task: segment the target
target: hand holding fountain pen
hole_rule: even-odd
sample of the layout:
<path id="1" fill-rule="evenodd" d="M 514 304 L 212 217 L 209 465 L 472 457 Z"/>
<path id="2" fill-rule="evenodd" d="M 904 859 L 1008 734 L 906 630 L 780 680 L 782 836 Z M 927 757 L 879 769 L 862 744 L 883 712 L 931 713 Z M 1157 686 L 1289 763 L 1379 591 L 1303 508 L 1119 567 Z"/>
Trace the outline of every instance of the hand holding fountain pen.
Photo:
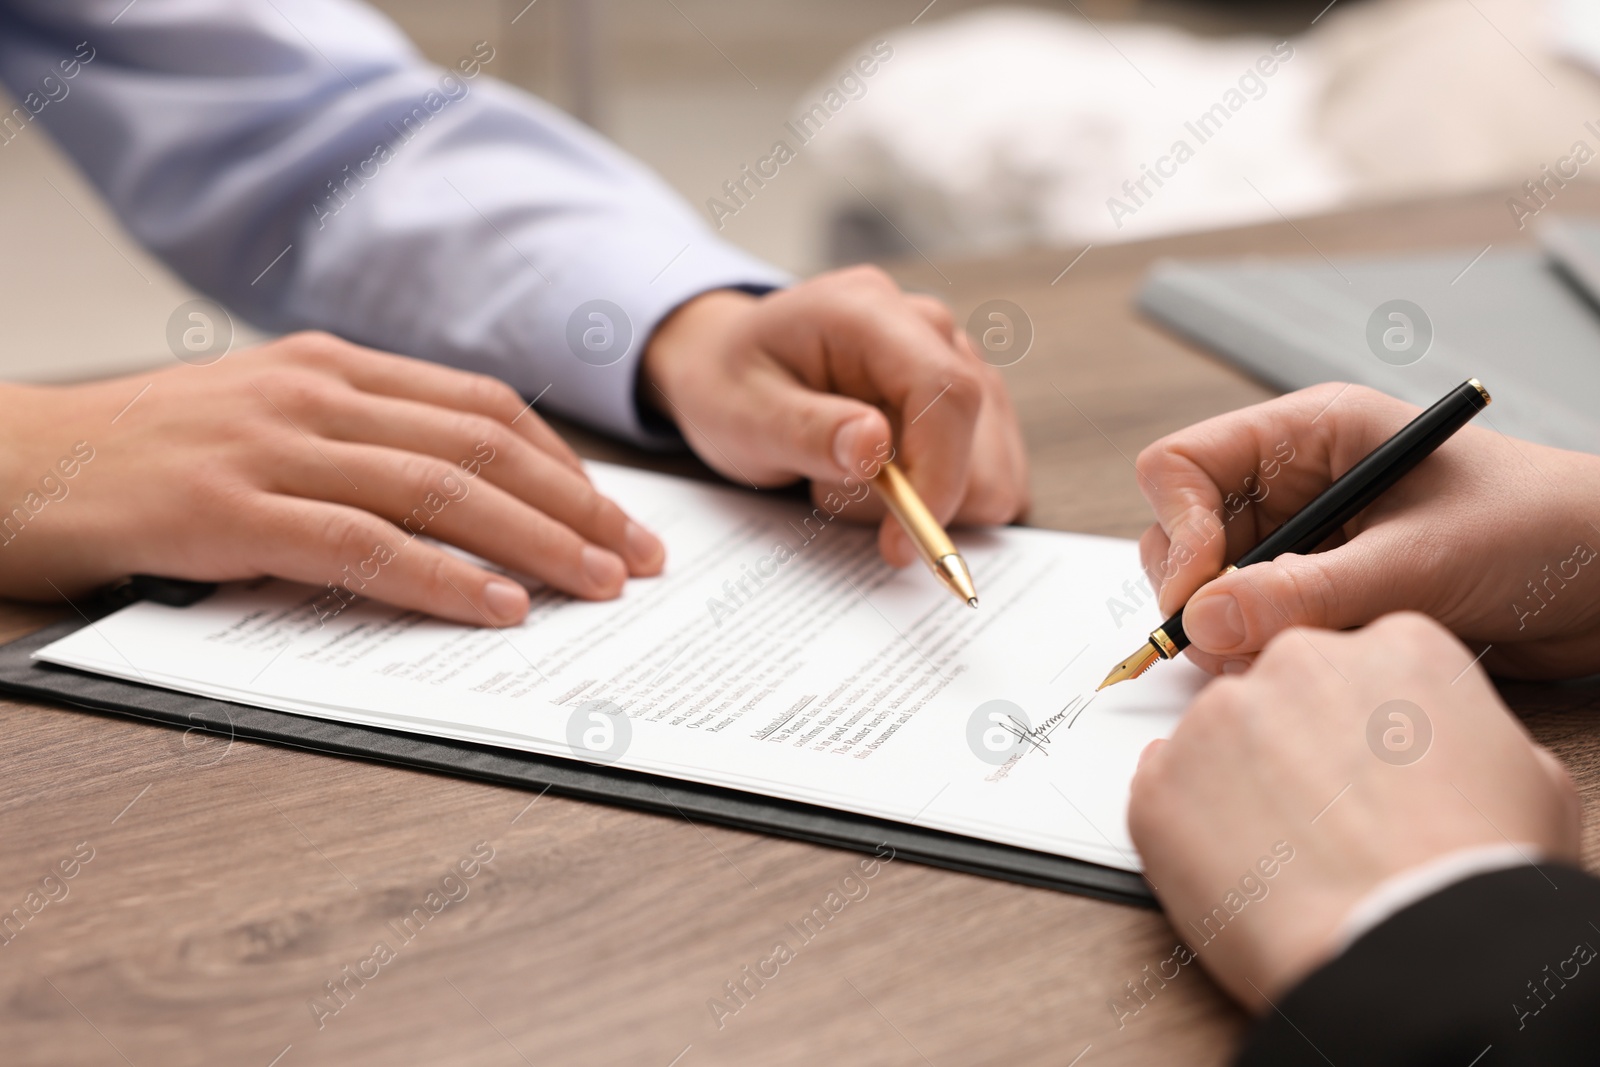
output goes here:
<path id="1" fill-rule="evenodd" d="M 1310 552 L 1394 485 L 1491 402 L 1490 395 L 1479 380 L 1470 378 L 1368 454 L 1309 504 L 1217 576 L 1286 554 Z M 1112 669 L 1098 690 L 1142 674 L 1159 659 L 1173 659 L 1191 643 L 1183 630 L 1182 608 L 1151 634 L 1146 645 Z"/>

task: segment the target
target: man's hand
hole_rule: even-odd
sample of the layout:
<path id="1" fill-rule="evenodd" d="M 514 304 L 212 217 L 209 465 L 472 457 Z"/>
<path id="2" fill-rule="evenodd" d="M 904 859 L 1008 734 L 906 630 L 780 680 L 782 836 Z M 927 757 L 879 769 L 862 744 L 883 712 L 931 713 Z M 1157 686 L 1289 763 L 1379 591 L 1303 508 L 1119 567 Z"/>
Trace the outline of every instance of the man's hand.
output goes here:
<path id="1" fill-rule="evenodd" d="M 685 304 L 657 329 L 644 356 L 643 398 L 676 423 L 700 458 L 731 480 L 763 488 L 808 479 L 819 504 L 832 492 L 858 503 L 843 509 L 848 518 L 877 520 L 885 514 L 876 493 L 862 500 L 861 484 L 892 456 L 907 474 L 940 522 L 1007 523 L 1021 516 L 1029 504 L 1026 453 L 1010 401 L 998 372 L 977 358 L 944 305 L 929 297 L 904 294 L 881 270 L 859 267 L 824 275 L 759 299 L 731 291 L 711 292 Z M 917 556 L 897 522 L 883 520 L 879 547 L 889 562 L 904 566 Z"/>
<path id="2" fill-rule="evenodd" d="M 134 572 L 209 581 L 275 576 L 348 590 L 464 623 L 503 626 L 519 622 L 529 609 L 525 589 L 414 536 L 423 533 L 582 598 L 616 597 L 628 575 L 658 574 L 665 554 L 659 541 L 593 488 L 572 451 L 511 389 L 493 379 L 364 349 L 324 335 L 302 333 L 202 368 L 193 366 L 73 387 L 0 389 L 0 594 L 57 600 Z"/>
<path id="3" fill-rule="evenodd" d="M 1439 625 L 1416 614 L 1391 615 L 1353 634 L 1293 629 L 1274 638 L 1247 674 L 1213 681 L 1194 702 L 1170 739 L 1147 748 L 1133 781 L 1128 825 L 1156 891 L 1174 926 L 1221 985 L 1249 1009 L 1261 1011 L 1334 951 L 1333 935 L 1356 903 L 1384 879 L 1461 848 L 1512 843 L 1544 858 L 1572 862 L 1577 855 L 1581 822 L 1577 793 L 1563 768 L 1511 716 L 1470 654 Z M 1291 861 L 1257 867 L 1280 841 Z"/>
<path id="4" fill-rule="evenodd" d="M 1158 519 L 1141 540 L 1142 559 L 1167 615 L 1184 605 L 1191 659 L 1215 673 L 1228 663 L 1240 665 L 1291 624 L 1347 629 L 1396 610 L 1422 610 L 1477 647 L 1493 644 L 1485 662 L 1497 672 L 1522 676 L 1574 676 L 1600 668 L 1600 458 L 1514 441 L 1485 426 L 1468 425 L 1331 539 L 1326 551 L 1281 557 L 1211 581 L 1223 566 L 1253 546 L 1419 413 L 1417 408 L 1370 389 L 1330 383 L 1206 421 L 1153 443 L 1137 458 L 1140 484 Z"/>

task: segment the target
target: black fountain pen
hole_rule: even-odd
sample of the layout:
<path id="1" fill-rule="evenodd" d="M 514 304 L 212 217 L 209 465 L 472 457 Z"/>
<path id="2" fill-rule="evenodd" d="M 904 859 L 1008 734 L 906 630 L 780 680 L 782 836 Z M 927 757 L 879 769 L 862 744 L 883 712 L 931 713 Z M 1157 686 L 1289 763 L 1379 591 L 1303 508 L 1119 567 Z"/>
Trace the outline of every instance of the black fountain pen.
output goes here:
<path id="1" fill-rule="evenodd" d="M 1492 402 L 1490 395 L 1479 380 L 1471 378 L 1432 406 L 1356 464 L 1313 501 L 1217 576 L 1286 554 L 1311 552 L 1402 478 Z M 1116 666 L 1098 689 L 1139 676 L 1160 659 L 1173 659 L 1191 644 L 1183 628 L 1183 608 L 1151 633 L 1145 646 Z"/>

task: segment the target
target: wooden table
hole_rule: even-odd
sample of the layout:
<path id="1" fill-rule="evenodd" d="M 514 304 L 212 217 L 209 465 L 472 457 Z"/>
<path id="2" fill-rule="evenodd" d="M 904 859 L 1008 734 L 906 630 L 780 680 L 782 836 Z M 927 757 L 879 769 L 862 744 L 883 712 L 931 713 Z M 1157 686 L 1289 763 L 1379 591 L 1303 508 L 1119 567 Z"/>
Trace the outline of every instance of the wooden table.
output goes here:
<path id="1" fill-rule="evenodd" d="M 1121 1030 L 1107 1002 L 1169 953 L 1177 937 L 1158 913 L 899 862 L 885 864 L 859 898 L 719 1028 L 707 1005 L 858 864 L 853 853 L 389 767 L 195 735 L 50 706 L 4 703 L 5 770 L 0 779 L 0 915 L 22 905 L 59 862 L 92 847 L 94 857 L 0 949 L 0 1059 L 12 1064 L 86 1065 L 617 1064 L 693 1067 L 715 1064 L 1208 1064 L 1225 1062 L 1246 1021 L 1197 968 L 1187 968 Z M 945 295 L 963 319 L 981 300 L 1005 296 L 1029 312 L 1038 334 L 1031 354 L 1007 371 L 1033 453 L 1036 525 L 1134 537 L 1148 521 L 1128 460 L 1158 435 L 1269 395 L 1267 390 L 1134 318 L 1129 300 L 1145 267 L 1159 255 L 1347 253 L 1428 246 L 1462 248 L 1464 265 L 1484 245 L 1520 241 L 1497 194 L 1091 251 L 1058 278 L 1077 250 L 969 264 L 905 264 L 905 281 Z M 1514 686 L 1507 693 L 1537 734 L 1569 763 L 1589 803 L 1585 856 L 1596 867 L 1600 695 L 1584 687 Z M 345 1005 L 319 1019 L 309 1004 L 370 956 L 391 922 L 406 914 L 483 841 L 494 860 L 364 984 L 348 981 Z M 57 613 L 0 607 L 0 637 L 25 633 Z M 1563 207 L 1600 207 L 1600 191 L 1570 188 Z M 593 454 L 618 449 L 575 434 Z"/>

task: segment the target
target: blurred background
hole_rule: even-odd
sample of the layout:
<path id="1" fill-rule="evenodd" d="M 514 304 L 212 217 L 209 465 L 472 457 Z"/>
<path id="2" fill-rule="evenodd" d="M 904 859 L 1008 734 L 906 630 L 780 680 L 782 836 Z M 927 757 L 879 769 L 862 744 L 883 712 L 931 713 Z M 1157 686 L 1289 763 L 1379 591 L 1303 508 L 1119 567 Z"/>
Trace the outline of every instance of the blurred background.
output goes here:
<path id="1" fill-rule="evenodd" d="M 449 66 L 483 40 L 497 49 L 487 71 L 571 110 L 658 171 L 731 240 L 798 274 L 860 259 L 926 258 L 936 264 L 1033 246 L 1084 247 L 1450 191 L 1503 188 L 1509 200 L 1582 141 L 1600 145 L 1600 5 L 1569 0 L 1211 0 L 1065 0 L 1027 4 L 932 0 L 377 0 L 431 59 Z M 189 290 L 136 247 L 45 136 L 31 131 L 0 150 L 0 227 L 10 253 L 0 258 L 0 311 L 6 326 L 0 378 L 67 381 L 167 363 L 165 321 Z M 781 140 L 794 154 L 761 186 L 745 177 Z M 878 48 L 872 75 L 840 78 Z M 1181 139 L 1193 157 L 1172 159 Z M 1227 113 L 1195 126 L 1220 104 Z"/>

